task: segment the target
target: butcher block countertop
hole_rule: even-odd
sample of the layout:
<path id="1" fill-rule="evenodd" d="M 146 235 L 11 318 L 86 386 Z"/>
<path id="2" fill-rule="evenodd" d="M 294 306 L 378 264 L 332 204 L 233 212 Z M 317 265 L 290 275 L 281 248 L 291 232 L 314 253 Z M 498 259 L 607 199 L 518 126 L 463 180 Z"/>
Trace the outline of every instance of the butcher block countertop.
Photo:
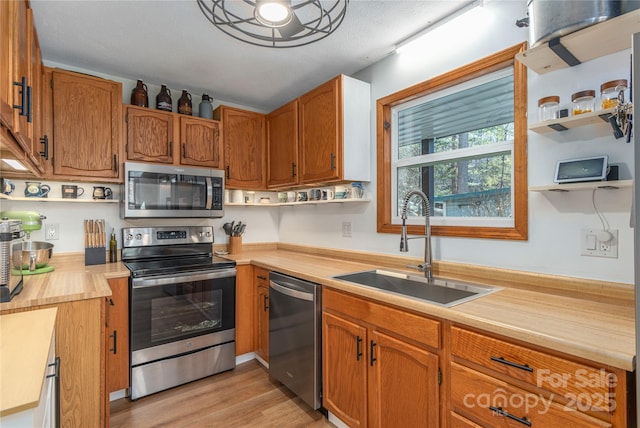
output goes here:
<path id="1" fill-rule="evenodd" d="M 328 287 L 372 299 L 427 315 L 448 320 L 586 359 L 602 364 L 633 372 L 635 365 L 635 334 L 633 286 L 624 284 L 600 283 L 596 281 L 561 278 L 551 279 L 538 275 L 528 281 L 534 285 L 522 285 L 525 281 L 514 273 L 495 272 L 495 281 L 481 281 L 485 284 L 500 286 L 501 290 L 477 299 L 448 308 L 331 278 L 332 276 L 384 267 L 380 263 L 389 261 L 389 257 L 382 257 L 370 263 L 333 257 L 330 251 L 320 256 L 305 253 L 305 249 L 293 248 L 289 251 L 265 249 L 253 250 L 245 244 L 243 253 L 224 256 L 236 260 L 238 264 L 251 264 L 321 284 Z M 456 269 L 444 264 L 439 270 L 455 273 Z M 439 271 L 436 263 L 435 275 L 448 276 Z M 515 279 L 511 287 L 508 279 L 511 275 Z M 453 279 L 465 279 L 460 275 L 452 275 Z M 588 292 L 584 295 L 579 291 L 581 286 Z M 475 278 L 471 278 L 473 282 L 482 282 Z M 566 284 L 565 289 L 556 283 Z M 409 272 L 404 268 L 398 270 Z"/>
<path id="2" fill-rule="evenodd" d="M 47 368 L 49 352 L 54 330 L 57 311 L 56 307 L 47 309 L 9 314 L 0 316 L 0 377 L 0 416 L 4 416 L 36 407 L 39 403 L 45 374 Z"/>

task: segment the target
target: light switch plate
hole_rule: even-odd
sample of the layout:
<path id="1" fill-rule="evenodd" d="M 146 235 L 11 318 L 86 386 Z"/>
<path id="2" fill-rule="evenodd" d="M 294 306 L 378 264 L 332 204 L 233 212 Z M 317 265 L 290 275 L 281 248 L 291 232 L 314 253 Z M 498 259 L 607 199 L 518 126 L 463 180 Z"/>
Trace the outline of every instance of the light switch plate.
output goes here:
<path id="1" fill-rule="evenodd" d="M 618 230 L 607 230 L 612 236 L 610 240 L 602 240 L 603 230 L 599 229 L 582 229 L 581 232 L 580 241 L 581 255 L 587 256 L 611 258 L 618 258 Z"/>

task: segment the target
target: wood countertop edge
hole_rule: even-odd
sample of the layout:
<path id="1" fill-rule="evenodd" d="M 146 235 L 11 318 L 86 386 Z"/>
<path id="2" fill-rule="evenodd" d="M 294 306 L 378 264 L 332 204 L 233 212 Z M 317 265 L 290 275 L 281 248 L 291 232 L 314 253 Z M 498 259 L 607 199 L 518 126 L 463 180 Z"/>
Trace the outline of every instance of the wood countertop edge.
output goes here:
<path id="1" fill-rule="evenodd" d="M 0 359 L 2 366 L 2 384 L 0 398 L 0 416 L 7 416 L 36 407 L 39 403 L 48 362 L 49 351 L 54 332 L 57 313 L 57 308 L 48 308 L 40 310 L 10 314 L 0 316 L 1 320 L 2 340 Z"/>

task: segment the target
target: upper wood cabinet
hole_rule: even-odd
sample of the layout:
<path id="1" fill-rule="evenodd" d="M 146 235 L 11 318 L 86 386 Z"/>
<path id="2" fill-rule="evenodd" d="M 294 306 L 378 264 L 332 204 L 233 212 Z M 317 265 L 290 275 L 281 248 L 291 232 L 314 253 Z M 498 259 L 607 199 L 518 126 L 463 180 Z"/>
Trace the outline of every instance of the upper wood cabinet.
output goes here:
<path id="1" fill-rule="evenodd" d="M 173 164 L 201 166 L 222 169 L 222 149 L 220 137 L 219 122 L 211 120 L 181 115 L 147 108 L 128 105 L 125 109 L 126 135 L 126 160 Z"/>
<path id="2" fill-rule="evenodd" d="M 54 69 L 52 73 L 53 144 L 53 175 L 65 178 L 110 181 L 121 182 L 122 142 L 122 87 L 121 83 L 72 72 Z"/>
<path id="3" fill-rule="evenodd" d="M 298 99 L 287 104 L 270 113 L 266 116 L 267 136 L 267 157 L 268 161 L 267 172 L 267 188 L 280 188 L 299 184 L 298 183 Z"/>
<path id="4" fill-rule="evenodd" d="M 341 75 L 303 95 L 299 99 L 299 142 L 300 184 L 310 184 L 337 181 L 370 181 L 370 84 L 345 76 Z"/>
<path id="5" fill-rule="evenodd" d="M 370 181 L 370 84 L 343 75 L 342 74 L 274 111 L 267 115 L 267 137 L 268 169 L 267 188 L 285 188 L 297 185 L 347 181 Z"/>
<path id="6" fill-rule="evenodd" d="M 265 151 L 265 115 L 258 113 L 220 105 L 214 112 L 214 118 L 222 123 L 223 147 L 223 156 L 226 173 L 226 187 L 230 189 L 265 189 L 266 182 L 265 166 L 266 162 Z"/>

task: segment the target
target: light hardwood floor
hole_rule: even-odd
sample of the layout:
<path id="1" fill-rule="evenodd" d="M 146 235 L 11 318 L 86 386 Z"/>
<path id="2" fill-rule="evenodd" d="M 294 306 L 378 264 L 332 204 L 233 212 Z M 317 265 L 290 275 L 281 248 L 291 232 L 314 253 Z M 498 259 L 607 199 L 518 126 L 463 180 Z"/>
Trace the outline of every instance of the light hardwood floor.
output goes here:
<path id="1" fill-rule="evenodd" d="M 305 427 L 322 428 L 334 426 L 319 412 L 313 410 L 277 381 L 269 376 L 267 371 L 258 361 L 253 360 L 235 367 L 236 369 L 142 398 L 132 402 L 125 398 L 111 402 L 110 426 L 114 428 L 173 427 Z"/>

